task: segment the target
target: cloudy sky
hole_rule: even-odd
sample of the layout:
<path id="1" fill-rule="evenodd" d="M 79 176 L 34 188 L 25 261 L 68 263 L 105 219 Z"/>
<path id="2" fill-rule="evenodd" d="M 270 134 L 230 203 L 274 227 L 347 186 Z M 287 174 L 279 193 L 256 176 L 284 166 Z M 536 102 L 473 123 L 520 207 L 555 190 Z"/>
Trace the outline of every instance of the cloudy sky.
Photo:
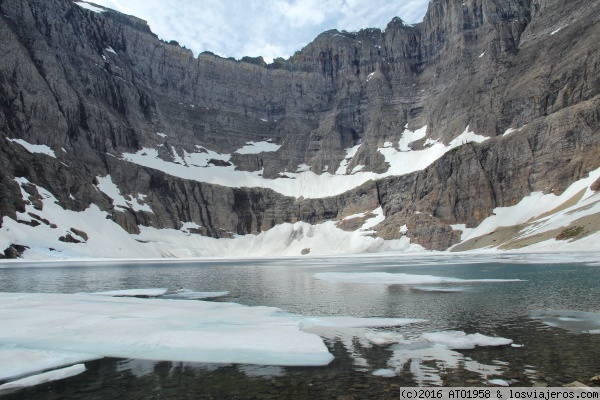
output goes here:
<path id="1" fill-rule="evenodd" d="M 134 15 L 147 21 L 153 31 L 163 40 L 176 40 L 197 54 L 203 51 L 210 51 L 225 57 L 263 56 L 268 63 L 275 57 L 288 57 L 311 41 L 320 33 L 333 28 L 350 31 L 371 27 L 384 28 L 393 17 L 397 16 L 409 23 L 421 22 L 430 0 L 238 0 L 88 0 L 94 3 L 128 14 Z"/>

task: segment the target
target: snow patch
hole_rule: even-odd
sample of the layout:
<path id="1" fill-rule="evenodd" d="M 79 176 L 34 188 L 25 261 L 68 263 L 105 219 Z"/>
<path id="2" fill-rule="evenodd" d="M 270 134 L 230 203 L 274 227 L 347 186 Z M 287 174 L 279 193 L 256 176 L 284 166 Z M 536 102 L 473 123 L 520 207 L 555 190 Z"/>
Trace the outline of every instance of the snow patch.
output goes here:
<path id="1" fill-rule="evenodd" d="M 147 195 L 137 194 L 136 197 L 132 199 L 130 195 L 128 200 L 122 195 L 119 188 L 114 184 L 110 175 L 103 177 L 97 176 L 98 183 L 97 188 L 113 200 L 114 207 L 119 211 L 124 211 L 118 209 L 131 209 L 134 211 L 140 211 L 152 213 L 153 212 L 149 205 L 143 203 Z"/>
<path id="2" fill-rule="evenodd" d="M 274 152 L 278 151 L 282 146 L 269 141 L 254 142 L 250 141 L 251 142 L 247 142 L 245 146 L 235 151 L 235 153 L 242 154 L 258 154 L 266 152 Z"/>
<path id="3" fill-rule="evenodd" d="M 534 222 L 524 229 L 520 237 L 526 237 L 537 234 L 568 226 L 571 222 L 588 215 L 600 213 L 600 193 L 593 192 L 590 187 L 600 176 L 600 168 L 589 173 L 588 177 L 575 182 L 564 191 L 561 195 L 557 196 L 552 193 L 546 194 L 535 192 L 524 198 L 516 205 L 508 207 L 498 207 L 493 210 L 493 215 L 485 219 L 475 228 L 467 229 L 462 225 L 452 225 L 453 229 L 462 230 L 462 241 L 482 236 L 492 232 L 501 227 L 515 226 L 529 222 Z M 560 246 L 561 241 L 551 240 L 535 245 L 529 246 L 528 249 L 556 249 L 556 245 Z M 555 210 L 576 196 L 582 196 L 576 204 L 547 216 L 539 218 L 551 211 Z M 594 235 L 583 239 L 591 240 Z"/>
<path id="4" fill-rule="evenodd" d="M 201 227 L 201 226 L 193 222 L 182 222 L 182 226 L 180 230 L 183 232 L 190 233 L 188 232 L 192 229 L 200 229 Z"/>
<path id="5" fill-rule="evenodd" d="M 29 143 L 22 139 L 12 139 L 8 138 L 9 141 L 16 143 L 20 145 L 25 148 L 28 152 L 33 153 L 44 154 L 54 158 L 56 158 L 54 151 L 49 147 L 45 145 L 37 145 Z"/>
<path id="6" fill-rule="evenodd" d="M 347 172 L 347 167 L 349 163 L 356 154 L 361 145 L 362 144 L 358 144 L 350 148 L 346 149 L 346 154 L 345 159 L 341 161 L 340 165 L 334 174 L 339 175 L 345 175 Z"/>
<path id="7" fill-rule="evenodd" d="M 296 172 L 298 172 L 298 173 L 310 171 L 310 166 L 304 163 L 299 165 L 298 166 Z"/>
<path id="8" fill-rule="evenodd" d="M 108 10 L 98 7 L 83 1 L 76 1 L 75 4 L 85 9 L 92 11 L 96 13 L 102 13 Z"/>
<path id="9" fill-rule="evenodd" d="M 411 151 L 410 144 L 414 142 L 424 138 L 427 133 L 427 125 L 421 128 L 414 131 L 411 131 L 407 129 L 404 131 L 398 145 L 400 151 Z"/>

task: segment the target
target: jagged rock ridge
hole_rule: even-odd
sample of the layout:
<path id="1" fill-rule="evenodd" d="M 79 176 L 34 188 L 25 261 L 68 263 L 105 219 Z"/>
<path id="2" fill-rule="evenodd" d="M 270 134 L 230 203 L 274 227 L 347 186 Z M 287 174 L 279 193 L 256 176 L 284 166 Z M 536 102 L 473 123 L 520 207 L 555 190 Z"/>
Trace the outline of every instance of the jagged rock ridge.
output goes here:
<path id="1" fill-rule="evenodd" d="M 65 210 L 84 211 L 94 204 L 130 234 L 140 233 L 140 227 L 181 229 L 185 221 L 196 224 L 193 233 L 218 238 L 265 231 L 288 221 L 316 224 L 382 208 L 385 218 L 373 233 L 388 240 L 401 238 L 403 225 L 410 240 L 429 249 L 443 250 L 460 241 L 460 232 L 449 225 L 462 224 L 472 229 L 493 213 L 494 208 L 512 206 L 536 191 L 558 194 L 599 167 L 598 144 L 600 73 L 597 39 L 600 6 L 597 2 L 573 1 L 432 0 L 423 22 L 412 26 L 395 17 L 384 30 L 368 29 L 355 33 L 327 31 L 289 59 L 266 65 L 255 59 L 231 60 L 204 53 L 197 58 L 176 43 L 160 41 L 142 20 L 109 10 L 100 13 L 87 10 L 68 0 L 2 0 L 0 26 L 2 59 L 0 63 L 0 163 L 0 217 L 29 222 L 21 215 L 38 194 L 31 184 L 28 201 L 15 177 L 48 190 Z M 320 179 L 341 170 L 341 175 L 354 175 L 358 187 L 334 196 L 286 196 L 268 188 L 207 181 L 202 171 L 246 171 L 257 179 L 303 179 L 295 172 L 308 170 Z M 384 151 L 431 150 L 438 143 L 450 144 L 461 132 L 469 130 L 489 139 L 479 144 L 467 143 L 443 154 L 424 169 L 399 176 L 384 177 L 392 167 Z M 108 176 L 130 202 L 121 207 L 101 189 L 98 178 Z M 123 155 L 134 154 L 153 160 L 167 161 L 167 169 L 139 165 Z M 426 135 L 402 148 L 401 137 L 427 124 Z M 14 139 L 50 147 L 55 157 L 29 151 Z M 276 151 L 240 152 L 248 142 L 273 145 Z M 180 166 L 195 167 L 193 177 L 172 172 Z M 12 237 L 10 242 L 22 247 L 28 241 Z M 503 137 L 509 128 L 519 130 Z M 348 159 L 349 147 L 356 150 Z"/>

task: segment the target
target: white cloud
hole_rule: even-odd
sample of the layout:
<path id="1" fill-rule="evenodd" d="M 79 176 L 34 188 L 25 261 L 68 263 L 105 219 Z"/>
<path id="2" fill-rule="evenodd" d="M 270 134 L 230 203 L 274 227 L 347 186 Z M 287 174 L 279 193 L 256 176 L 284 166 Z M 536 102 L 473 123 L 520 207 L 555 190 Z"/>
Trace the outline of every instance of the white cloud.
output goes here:
<path id="1" fill-rule="evenodd" d="M 154 33 L 164 40 L 174 40 L 189 48 L 196 54 L 203 51 L 209 51 L 226 57 L 263 56 L 268 62 L 277 57 L 288 57 L 311 41 L 322 32 L 333 28 L 352 31 L 371 27 L 384 28 L 393 17 L 397 16 L 410 23 L 421 22 L 429 0 L 410 0 L 394 2 L 387 0 L 371 0 L 368 4 L 362 0 L 206 0 L 200 2 L 189 0 L 170 1 L 158 0 L 95 0 L 92 2 L 147 20 Z"/>

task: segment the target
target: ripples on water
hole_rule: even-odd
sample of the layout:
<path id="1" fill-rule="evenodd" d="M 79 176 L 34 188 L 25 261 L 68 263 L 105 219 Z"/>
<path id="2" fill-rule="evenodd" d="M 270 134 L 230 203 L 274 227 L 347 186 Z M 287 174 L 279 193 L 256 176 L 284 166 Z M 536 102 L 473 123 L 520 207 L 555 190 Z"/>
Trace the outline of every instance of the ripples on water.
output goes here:
<path id="1" fill-rule="evenodd" d="M 6 265 L 0 271 L 0 292 L 71 293 L 161 287 L 176 289 L 180 287 L 199 292 L 228 291 L 228 295 L 212 301 L 227 301 L 253 306 L 275 306 L 292 313 L 313 316 L 332 316 L 422 318 L 429 322 L 392 329 L 414 342 L 381 347 L 348 333 L 332 334 L 324 339 L 335 359 L 328 367 L 300 368 L 240 365 L 216 365 L 112 359 L 106 359 L 85 363 L 89 371 L 79 376 L 1 396 L 7 398 L 191 398 L 270 398 L 334 398 L 339 395 L 360 398 L 397 398 L 399 385 L 440 384 L 458 386 L 482 385 L 491 377 L 501 378 L 516 386 L 529 386 L 538 381 L 553 386 L 577 380 L 588 383 L 589 378 L 600 373 L 600 336 L 571 332 L 529 317 L 536 310 L 570 310 L 600 313 L 600 267 L 568 254 L 559 264 L 553 256 L 508 256 L 495 259 L 471 256 L 402 258 L 378 257 L 225 261 L 116 263 L 104 265 L 71 263 L 44 268 L 28 264 Z M 342 283 L 316 279 L 314 274 L 324 272 L 378 272 L 426 275 L 464 279 L 520 279 L 520 282 L 399 285 Z M 435 353 L 419 344 L 420 333 L 453 330 L 510 338 L 521 347 L 477 347 L 471 350 L 446 350 Z M 374 376 L 374 372 L 395 369 L 394 377 Z"/>

